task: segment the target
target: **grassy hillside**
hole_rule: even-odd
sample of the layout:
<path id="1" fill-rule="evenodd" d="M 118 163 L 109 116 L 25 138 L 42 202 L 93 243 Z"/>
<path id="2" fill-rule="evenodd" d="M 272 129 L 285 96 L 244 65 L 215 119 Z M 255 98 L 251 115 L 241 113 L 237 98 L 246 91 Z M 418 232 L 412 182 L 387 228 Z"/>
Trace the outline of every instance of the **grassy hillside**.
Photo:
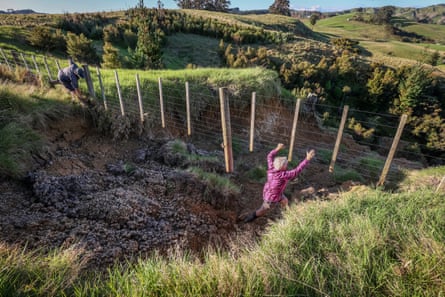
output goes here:
<path id="1" fill-rule="evenodd" d="M 398 38 L 390 34 L 380 26 L 351 20 L 356 12 L 339 15 L 319 20 L 315 26 L 311 26 L 308 19 L 298 19 L 276 15 L 242 15 L 191 10 L 181 10 L 181 13 L 198 18 L 209 19 L 215 19 L 225 23 L 248 28 L 259 28 L 267 31 L 289 33 L 301 41 L 310 40 L 321 40 L 327 42 L 331 38 L 337 38 L 346 37 L 358 41 L 363 48 L 376 56 L 383 55 L 395 58 L 407 59 L 418 61 L 427 53 L 438 51 L 443 57 L 445 53 L 444 37 L 445 33 L 445 26 L 434 24 L 421 24 L 408 19 L 409 12 L 399 13 L 392 22 L 407 32 L 411 32 L 435 41 L 434 43 L 414 43 L 400 42 Z M 177 69 L 186 67 L 190 64 L 201 67 L 220 67 L 221 61 L 217 54 L 217 47 L 220 39 L 190 34 L 179 33 L 168 36 L 168 40 L 164 48 L 163 62 L 167 69 Z M 13 49 L 29 52 L 33 49 L 26 43 L 26 37 L 32 27 L 37 24 L 54 27 L 59 22 L 62 15 L 7 15 L 0 21 L 3 25 L 0 29 L 0 47 L 7 49 Z M 109 19 L 111 23 L 116 23 L 125 18 L 125 12 L 102 13 L 104 18 Z M 121 47 L 121 55 L 128 54 L 127 47 Z M 98 40 L 95 44 L 96 48 L 101 49 L 103 42 Z M 60 53 L 50 53 L 56 56 L 63 57 Z M 275 50 L 274 45 L 268 45 L 271 49 Z"/>
<path id="2" fill-rule="evenodd" d="M 445 20 L 444 16 L 445 10 L 445 4 L 438 4 L 436 5 L 418 8 L 401 8 L 397 9 L 397 15 L 398 15 L 410 20 L 420 21 L 423 23 L 435 24 L 439 24 L 443 25 L 445 24 L 444 20 Z"/>
<path id="3" fill-rule="evenodd" d="M 434 46 L 442 51 L 444 50 L 445 40 L 445 25 L 429 24 L 410 23 L 412 24 L 410 24 L 402 27 L 405 31 L 409 32 L 413 32 L 419 35 L 425 36 L 426 37 L 436 42 L 436 44 L 431 45 L 431 47 L 435 47 Z"/>
<path id="4" fill-rule="evenodd" d="M 445 56 L 445 44 L 441 44 L 445 35 L 445 26 L 441 25 L 420 24 L 411 22 L 405 24 L 402 28 L 407 31 L 415 33 L 438 41 L 439 43 L 430 44 L 424 43 L 413 43 L 403 42 L 387 32 L 381 25 L 370 24 L 351 20 L 355 13 L 350 13 L 319 20 L 313 28 L 314 31 L 332 38 L 338 38 L 345 37 L 359 41 L 359 45 L 376 57 L 379 62 L 382 56 L 390 57 L 394 65 L 399 65 L 409 60 L 413 63 L 423 60 L 426 54 L 437 50 L 443 56 Z M 309 21 L 307 19 L 304 23 L 310 27 Z M 400 57 L 400 61 L 396 60 Z"/>
<path id="5" fill-rule="evenodd" d="M 217 39 L 193 34 L 188 34 L 178 33 L 168 37 L 166 45 L 163 52 L 163 61 L 167 69 L 174 69 L 172 70 L 183 69 L 191 66 L 194 67 L 220 67 L 223 63 L 217 52 L 219 42 Z"/>

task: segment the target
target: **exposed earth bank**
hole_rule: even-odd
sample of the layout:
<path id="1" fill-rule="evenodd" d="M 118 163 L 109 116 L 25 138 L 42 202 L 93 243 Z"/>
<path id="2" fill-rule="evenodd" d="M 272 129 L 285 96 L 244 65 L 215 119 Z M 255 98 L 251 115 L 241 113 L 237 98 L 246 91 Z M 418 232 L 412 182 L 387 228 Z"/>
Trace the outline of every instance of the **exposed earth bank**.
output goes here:
<path id="1" fill-rule="evenodd" d="M 228 177 L 241 188 L 240 192 L 221 190 L 187 170 L 192 164 L 172 148 L 178 144 L 170 140 L 136 139 L 117 141 L 96 132 L 89 121 L 83 117 L 68 116 L 61 120 L 53 121 L 44 132 L 48 145 L 47 153 L 34 157 L 33 170 L 22 181 L 0 180 L 0 240 L 8 244 L 35 249 L 50 249 L 76 247 L 82 250 L 89 267 L 105 267 L 118 261 L 147 256 L 156 251 L 164 254 L 173 249 L 179 248 L 200 253 L 210 247 L 229 248 L 235 238 L 253 239 L 260 235 L 267 225 L 280 217 L 281 209 L 273 209 L 268 215 L 249 224 L 244 224 L 239 218 L 261 205 L 262 182 L 254 182 L 243 177 L 241 171 L 228 175 L 225 171 L 222 151 L 206 151 L 189 144 L 184 144 L 187 151 L 191 154 L 211 157 L 203 165 L 205 170 Z M 300 179 L 288 185 L 291 203 L 304 203 L 305 199 L 332 199 L 339 188 L 332 180 L 325 166 L 313 162 Z M 244 164 L 265 163 L 265 151 L 247 156 Z M 343 184 L 343 190 L 350 184 Z"/>

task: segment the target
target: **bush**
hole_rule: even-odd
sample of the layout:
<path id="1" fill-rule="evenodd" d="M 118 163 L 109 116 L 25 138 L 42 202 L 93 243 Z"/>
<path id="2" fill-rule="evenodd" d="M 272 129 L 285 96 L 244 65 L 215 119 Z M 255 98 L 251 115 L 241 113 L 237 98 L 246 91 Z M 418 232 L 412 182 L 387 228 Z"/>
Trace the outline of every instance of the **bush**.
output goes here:
<path id="1" fill-rule="evenodd" d="M 85 37 L 85 35 L 81 34 L 78 36 L 73 33 L 68 33 L 67 38 L 67 54 L 75 60 L 83 62 L 88 64 L 97 65 L 99 64 L 99 58 L 97 54 L 95 49 L 92 44 L 92 40 Z"/>

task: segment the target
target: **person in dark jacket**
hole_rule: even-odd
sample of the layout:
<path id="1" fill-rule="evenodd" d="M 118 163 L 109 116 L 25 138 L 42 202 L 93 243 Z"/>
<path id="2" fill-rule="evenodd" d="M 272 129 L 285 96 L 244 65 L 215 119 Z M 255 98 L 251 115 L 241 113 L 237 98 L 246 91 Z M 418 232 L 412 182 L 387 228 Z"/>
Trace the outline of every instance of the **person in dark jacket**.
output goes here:
<path id="1" fill-rule="evenodd" d="M 80 91 L 79 86 L 79 79 L 85 78 L 84 70 L 74 63 L 72 59 L 69 59 L 69 66 L 59 70 L 58 75 L 58 79 L 61 84 L 70 92 L 73 98 L 76 97 L 80 100 L 84 100 Z"/>
<path id="2" fill-rule="evenodd" d="M 306 158 L 302 161 L 301 161 L 297 167 L 291 170 L 287 170 L 288 161 L 286 157 L 276 157 L 279 151 L 284 148 L 284 144 L 279 143 L 276 148 L 269 152 L 267 159 L 267 163 L 268 167 L 267 172 L 267 180 L 263 189 L 263 203 L 261 207 L 247 216 L 244 220 L 245 223 L 250 222 L 259 217 L 265 215 L 270 208 L 272 204 L 280 203 L 280 205 L 284 208 L 288 206 L 288 199 L 285 197 L 284 192 L 288 182 L 298 176 L 309 163 L 311 159 L 315 156 L 315 151 L 313 149 L 306 153 Z"/>

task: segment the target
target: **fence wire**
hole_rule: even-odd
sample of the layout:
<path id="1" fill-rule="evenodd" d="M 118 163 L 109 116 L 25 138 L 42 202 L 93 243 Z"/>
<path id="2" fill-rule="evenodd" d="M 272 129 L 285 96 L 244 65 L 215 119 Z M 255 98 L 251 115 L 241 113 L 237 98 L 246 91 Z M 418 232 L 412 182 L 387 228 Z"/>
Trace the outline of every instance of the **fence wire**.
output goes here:
<path id="1" fill-rule="evenodd" d="M 136 75 L 121 75 L 116 71 L 89 68 L 96 103 L 102 105 L 110 112 L 122 117 L 141 118 L 141 113 L 145 123 L 149 127 L 166 131 L 173 137 L 181 138 L 187 141 L 205 143 L 209 149 L 220 149 L 223 141 L 219 93 L 217 88 L 204 89 L 187 82 L 190 108 L 187 115 L 187 98 L 186 84 L 172 79 L 165 79 L 161 77 L 156 81 L 144 78 L 140 79 L 140 92 L 137 91 Z M 229 97 L 231 134 L 235 160 L 240 160 L 248 153 L 252 144 L 254 151 L 267 151 L 280 142 L 289 145 L 295 118 L 296 101 L 282 98 L 274 98 L 255 92 L 255 115 L 252 122 L 252 92 Z M 399 124 L 400 118 L 394 115 L 350 109 L 335 164 L 334 172 L 358 172 L 365 182 L 376 183 L 379 179 Z M 319 103 L 315 104 L 303 100 L 298 115 L 294 147 L 292 148 L 295 160 L 300 160 L 305 157 L 305 152 L 312 148 L 317 150 L 316 161 L 329 167 L 342 116 L 343 106 L 332 106 Z M 21 68 L 49 80 L 56 80 L 58 68 L 68 66 L 68 61 L 61 61 L 43 56 L 32 56 L 12 51 L 0 50 L 0 64 L 13 69 Z M 389 171 L 387 178 L 396 180 L 405 169 L 419 169 L 432 164 L 445 165 L 445 160 L 441 157 L 423 154 L 426 148 L 421 144 L 402 140 L 398 145 L 396 154 Z M 87 85 L 81 84 L 82 92 L 88 92 Z M 405 126 L 402 136 L 410 132 Z M 254 140 L 251 145 L 250 139 Z"/>

